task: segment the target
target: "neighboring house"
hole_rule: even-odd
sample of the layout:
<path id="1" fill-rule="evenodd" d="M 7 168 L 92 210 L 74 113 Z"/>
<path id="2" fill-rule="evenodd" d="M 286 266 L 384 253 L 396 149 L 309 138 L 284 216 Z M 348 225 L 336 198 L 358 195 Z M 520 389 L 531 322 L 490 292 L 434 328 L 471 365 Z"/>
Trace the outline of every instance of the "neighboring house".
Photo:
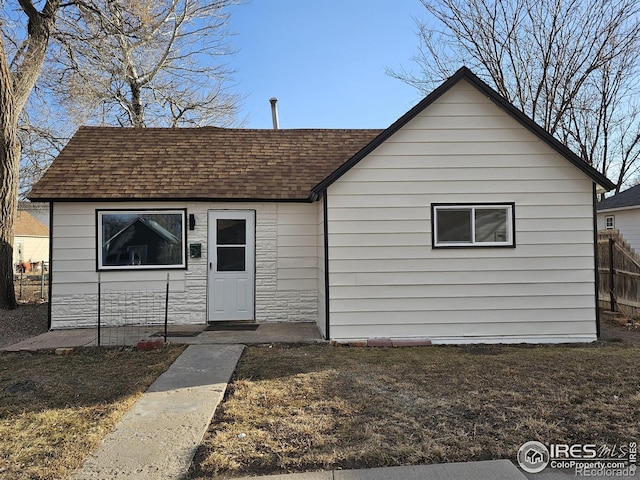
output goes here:
<path id="1" fill-rule="evenodd" d="M 49 229 L 28 212 L 23 210 L 18 210 L 15 226 L 14 235 L 13 258 L 13 264 L 16 271 L 20 270 L 25 271 L 36 270 L 42 268 L 42 262 L 48 262 L 49 258 Z"/>
<path id="2" fill-rule="evenodd" d="M 191 324 L 229 320 L 264 322 L 315 321 L 325 338 L 351 342 L 373 338 L 428 339 L 435 343 L 507 342 L 579 342 L 597 339 L 594 258 L 594 192 L 610 190 L 615 186 L 497 94 L 464 67 L 385 130 L 256 130 L 215 128 L 175 129 L 134 129 L 84 127 L 79 130 L 29 195 L 32 200 L 52 202 L 53 262 L 51 312 L 53 329 L 96 325 L 98 278 L 111 289 L 162 288 L 168 271 L 171 275 L 169 318 L 172 323 Z M 142 262 L 112 265 L 104 251 L 122 217 L 156 222 L 180 241 L 180 256 L 161 265 Z M 132 243 L 144 246 L 144 238 Z"/>
<path id="3" fill-rule="evenodd" d="M 34 202 L 24 201 L 18 201 L 18 211 L 25 211 L 29 213 L 37 220 L 48 228 L 49 222 L 49 203 Z"/>
<path id="4" fill-rule="evenodd" d="M 640 185 L 637 185 L 597 203 L 597 225 L 599 230 L 611 229 L 615 229 L 619 230 L 624 238 L 636 252 L 640 252 Z"/>

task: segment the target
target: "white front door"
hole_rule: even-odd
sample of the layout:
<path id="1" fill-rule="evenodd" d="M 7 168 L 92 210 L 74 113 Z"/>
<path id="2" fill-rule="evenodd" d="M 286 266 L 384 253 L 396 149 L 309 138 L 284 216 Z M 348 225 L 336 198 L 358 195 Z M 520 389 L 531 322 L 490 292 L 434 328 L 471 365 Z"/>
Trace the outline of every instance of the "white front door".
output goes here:
<path id="1" fill-rule="evenodd" d="M 208 321 L 245 320 L 254 320 L 255 258 L 255 210 L 216 210 L 208 212 Z"/>

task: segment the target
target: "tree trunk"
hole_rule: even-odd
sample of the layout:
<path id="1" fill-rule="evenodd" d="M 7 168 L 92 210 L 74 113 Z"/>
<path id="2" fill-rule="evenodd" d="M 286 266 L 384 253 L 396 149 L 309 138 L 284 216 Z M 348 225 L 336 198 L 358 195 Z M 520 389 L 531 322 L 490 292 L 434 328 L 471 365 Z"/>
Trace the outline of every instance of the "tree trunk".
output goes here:
<path id="1" fill-rule="evenodd" d="M 18 185 L 19 163 L 21 150 L 17 134 L 18 130 L 18 118 L 41 71 L 51 32 L 55 22 L 55 14 L 60 5 L 61 0 L 47 0 L 40 13 L 34 5 L 33 0 L 17 0 L 28 19 L 27 37 L 19 56 L 13 60 L 13 72 L 9 67 L 2 35 L 0 35 L 0 309 L 11 309 L 17 307 L 13 278 L 13 254 L 14 224 L 17 214 Z"/>
<path id="2" fill-rule="evenodd" d="M 12 79 L 4 56 L 0 60 L 0 309 L 12 309 L 17 307 L 13 279 L 13 257 L 14 223 L 17 213 L 18 175 L 20 149 L 17 135 L 17 123 L 15 119 L 15 109 Z M 0 36 L 0 49 L 5 50 Z"/>
<path id="3" fill-rule="evenodd" d="M 140 128 L 145 126 L 145 119 L 144 117 L 145 111 L 142 104 L 142 94 L 140 86 L 135 80 L 130 80 L 129 82 L 131 93 L 131 122 L 133 127 Z"/>

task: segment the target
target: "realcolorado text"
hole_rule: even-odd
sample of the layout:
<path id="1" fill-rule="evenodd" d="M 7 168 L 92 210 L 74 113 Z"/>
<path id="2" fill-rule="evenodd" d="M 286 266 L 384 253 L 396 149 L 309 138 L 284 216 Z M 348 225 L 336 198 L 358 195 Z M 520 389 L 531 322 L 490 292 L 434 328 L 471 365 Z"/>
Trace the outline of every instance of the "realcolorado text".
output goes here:
<path id="1" fill-rule="evenodd" d="M 575 470 L 575 476 L 590 477 L 596 477 L 600 478 L 605 477 L 634 477 L 636 473 L 636 465 L 629 465 L 624 462 L 619 462 L 615 463 L 611 463 L 600 467 L 590 467 L 588 463 L 584 463 L 576 465 Z"/>

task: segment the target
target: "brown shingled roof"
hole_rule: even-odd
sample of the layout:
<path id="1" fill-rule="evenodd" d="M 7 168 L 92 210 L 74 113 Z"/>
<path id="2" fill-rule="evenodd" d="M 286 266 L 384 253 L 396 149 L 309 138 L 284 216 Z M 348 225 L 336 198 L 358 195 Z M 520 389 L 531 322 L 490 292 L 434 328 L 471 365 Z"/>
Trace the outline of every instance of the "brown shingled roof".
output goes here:
<path id="1" fill-rule="evenodd" d="M 40 236 L 49 237 L 49 229 L 35 218 L 27 211 L 19 210 L 17 216 L 14 229 L 14 236 Z"/>
<path id="2" fill-rule="evenodd" d="M 289 200 L 308 200 L 312 188 L 355 154 L 377 136 L 382 130 L 309 129 L 287 130 L 224 129 L 214 127 L 192 128 L 145 128 L 81 127 L 29 194 L 29 199 L 45 201 L 53 200 L 192 199 Z"/>

